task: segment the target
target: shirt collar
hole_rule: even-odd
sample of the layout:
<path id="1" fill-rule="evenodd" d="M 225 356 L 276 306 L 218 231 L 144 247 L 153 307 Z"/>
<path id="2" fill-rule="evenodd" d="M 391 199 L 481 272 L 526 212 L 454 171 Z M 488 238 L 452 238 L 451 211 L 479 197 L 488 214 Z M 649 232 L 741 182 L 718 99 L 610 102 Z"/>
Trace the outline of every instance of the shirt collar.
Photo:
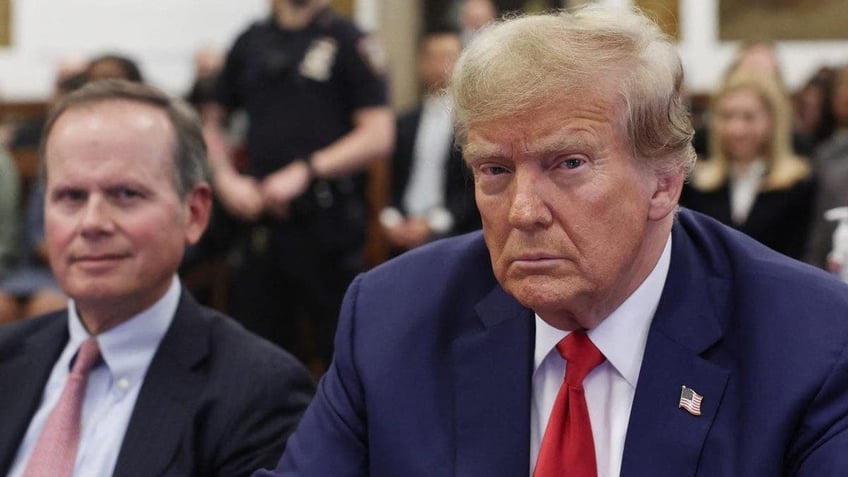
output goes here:
<path id="1" fill-rule="evenodd" d="M 179 281 L 175 276 L 166 294 L 150 307 L 117 326 L 96 336 L 102 357 L 112 376 L 126 379 L 131 383 L 139 382 L 145 373 L 161 341 L 173 320 L 179 301 L 181 286 Z M 80 344 L 90 336 L 82 324 L 76 310 L 74 302 L 70 299 L 68 308 L 69 344 L 74 350 L 78 349 Z"/>
<path id="2" fill-rule="evenodd" d="M 625 380 L 635 388 L 637 383 L 650 325 L 659 302 L 669 269 L 671 252 L 671 235 L 669 235 L 661 256 L 651 272 L 637 289 L 615 310 L 596 327 L 586 333 L 594 344 L 601 351 L 608 361 Z M 567 336 L 569 332 L 555 328 L 540 318 L 537 313 L 535 317 L 536 326 L 534 358 L 534 371 L 538 368 L 563 337 Z"/>
<path id="3" fill-rule="evenodd" d="M 439 92 L 434 94 L 429 94 L 424 97 L 422 101 L 422 114 L 430 112 L 430 114 L 437 113 L 441 116 L 450 116 L 452 103 L 449 95 L 443 92 Z"/>
<path id="4" fill-rule="evenodd" d="M 731 175 L 733 180 L 744 181 L 748 182 L 760 180 L 766 172 L 768 167 L 766 161 L 760 158 L 753 161 L 743 169 L 739 167 L 731 167 Z"/>

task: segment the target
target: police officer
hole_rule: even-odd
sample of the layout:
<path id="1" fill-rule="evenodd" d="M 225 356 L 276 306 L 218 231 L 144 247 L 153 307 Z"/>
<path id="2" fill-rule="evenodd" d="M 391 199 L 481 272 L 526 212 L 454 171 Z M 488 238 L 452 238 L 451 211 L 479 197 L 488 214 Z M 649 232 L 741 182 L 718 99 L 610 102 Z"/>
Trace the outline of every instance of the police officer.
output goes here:
<path id="1" fill-rule="evenodd" d="M 245 167 L 236 168 L 219 131 L 210 123 L 206 129 L 216 175 L 215 185 L 219 200 L 232 215 L 250 226 L 239 246 L 240 261 L 234 271 L 229 311 L 253 330 L 303 356 L 310 351 L 295 346 L 299 334 L 294 322 L 302 315 L 313 320 L 320 356 L 327 360 L 331 353 L 334 324 L 345 288 L 361 267 L 367 213 L 362 172 L 371 162 L 389 156 L 394 140 L 393 114 L 388 106 L 383 54 L 376 40 L 360 31 L 353 23 L 332 13 L 326 0 L 273 0 L 271 17 L 252 25 L 238 37 L 228 54 L 218 85 L 219 102 L 229 111 L 243 110 L 248 120 Z"/>

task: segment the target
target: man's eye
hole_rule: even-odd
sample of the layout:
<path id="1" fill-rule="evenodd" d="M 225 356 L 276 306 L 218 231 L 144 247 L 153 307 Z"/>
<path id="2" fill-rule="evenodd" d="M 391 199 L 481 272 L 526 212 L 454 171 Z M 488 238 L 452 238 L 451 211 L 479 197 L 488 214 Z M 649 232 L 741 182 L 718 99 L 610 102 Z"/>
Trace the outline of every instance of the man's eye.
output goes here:
<path id="1" fill-rule="evenodd" d="M 487 175 L 498 175 L 503 174 L 508 172 L 507 168 L 500 166 L 486 166 L 482 168 L 482 172 Z"/>
<path id="2" fill-rule="evenodd" d="M 58 191 L 53 195 L 54 201 L 59 202 L 76 202 L 83 201 L 86 197 L 85 192 L 76 190 L 61 190 L 63 191 Z"/>
<path id="3" fill-rule="evenodd" d="M 119 199 L 124 200 L 136 198 L 142 196 L 139 192 L 135 190 L 126 188 L 118 188 L 112 191 L 113 196 Z"/>
<path id="4" fill-rule="evenodd" d="M 575 169 L 579 167 L 585 163 L 584 159 L 570 158 L 569 159 L 565 159 L 562 163 L 563 166 L 567 169 Z"/>

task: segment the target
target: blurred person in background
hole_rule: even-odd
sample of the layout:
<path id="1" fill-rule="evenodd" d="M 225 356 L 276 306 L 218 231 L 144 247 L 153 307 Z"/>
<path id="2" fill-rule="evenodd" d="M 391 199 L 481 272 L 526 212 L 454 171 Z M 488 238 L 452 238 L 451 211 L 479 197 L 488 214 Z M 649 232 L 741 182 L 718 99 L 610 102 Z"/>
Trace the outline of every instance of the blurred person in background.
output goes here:
<path id="1" fill-rule="evenodd" d="M 774 43 L 762 41 L 755 41 L 743 45 L 737 53 L 734 60 L 724 73 L 723 82 L 740 71 L 747 71 L 751 75 L 769 77 L 785 90 L 785 85 L 780 62 Z M 710 140 L 709 120 L 704 127 L 696 129 L 693 144 L 700 159 L 707 159 L 712 156 L 711 151 L 712 144 Z M 791 136 L 791 146 L 795 153 L 803 157 L 809 158 L 812 154 L 812 143 L 803 135 L 796 130 L 794 124 L 790 126 Z M 713 111 L 709 110 L 705 113 L 708 115 Z"/>
<path id="2" fill-rule="evenodd" d="M 223 312 L 227 311 L 228 291 L 228 259 L 237 231 L 237 222 L 221 204 L 218 197 L 213 197 L 213 212 L 206 232 L 197 244 L 189 247 L 180 268 L 180 275 L 199 302 Z M 215 124 L 224 130 L 233 155 L 240 157 L 234 163 L 243 162 L 243 120 L 233 121 L 219 102 L 217 96 L 218 77 L 223 66 L 225 52 L 210 46 L 204 46 L 197 49 L 193 58 L 193 71 L 192 82 L 185 96 L 186 101 L 194 108 L 203 124 Z"/>
<path id="3" fill-rule="evenodd" d="M 240 169 L 234 163 L 219 125 L 207 123 L 206 133 L 215 174 L 215 192 L 226 210 L 245 224 L 234 265 L 229 311 L 254 331 L 322 367 L 330 360 L 335 323 L 345 288 L 364 265 L 363 247 L 367 222 L 364 172 L 372 162 L 389 157 L 394 141 L 394 121 L 388 102 L 384 54 L 378 41 L 332 11 L 327 0 L 273 0 L 271 15 L 240 34 L 228 53 L 218 84 L 218 99 L 227 112 L 245 111 L 249 123 L 246 138 L 247 163 Z M 304 320 L 318 338 L 306 342 L 299 341 Z"/>
<path id="4" fill-rule="evenodd" d="M 815 157 L 818 147 L 831 136 L 836 126 L 832 106 L 832 92 L 834 80 L 834 70 L 829 67 L 821 67 L 793 96 L 795 117 L 794 121 L 796 134 L 809 144 L 813 152 L 811 158 Z"/>
<path id="5" fill-rule="evenodd" d="M 194 78 L 199 78 L 214 77 L 218 75 L 223 67 L 225 59 L 225 52 L 213 46 L 206 45 L 198 48 L 193 57 L 193 62 Z"/>
<path id="6" fill-rule="evenodd" d="M 461 0 L 459 7 L 459 20 L 461 40 L 463 45 L 467 45 L 480 30 L 486 26 L 495 22 L 498 13 L 497 8 L 492 0 Z"/>
<path id="7" fill-rule="evenodd" d="M 760 41 L 754 41 L 743 45 L 737 53 L 735 58 L 725 74 L 728 77 L 739 71 L 744 70 L 769 76 L 778 81 L 781 87 L 785 87 L 779 59 L 774 44 L 770 42 Z"/>
<path id="8" fill-rule="evenodd" d="M 14 255 L 8 263 L 9 267 L 6 274 L 0 274 L 0 322 L 9 322 L 63 308 L 68 300 L 61 290 L 49 267 L 45 242 L 44 219 L 44 178 L 40 173 L 30 185 L 22 215 L 18 214 L 20 233 Z M 57 69 L 55 87 L 50 99 L 49 105 L 57 104 L 66 95 L 82 86 L 86 80 L 84 73 L 84 63 L 75 61 L 77 57 L 69 57 L 69 60 L 62 60 Z M 17 130 L 14 143 L 16 147 L 27 148 L 36 148 L 46 121 L 46 116 L 29 121 Z"/>
<path id="9" fill-rule="evenodd" d="M 825 220 L 824 212 L 834 207 L 848 206 L 848 65 L 844 65 L 835 71 L 833 77 L 831 107 L 836 127 L 830 137 L 816 149 L 815 164 L 821 182 L 813 216 L 813 223 L 805 260 L 814 265 L 834 271 L 828 264 L 827 257 L 833 245 L 833 234 L 838 223 Z"/>
<path id="10" fill-rule="evenodd" d="M 831 133 L 819 146 L 814 153 L 815 167 L 825 167 L 828 163 L 848 160 L 848 65 L 843 65 L 834 71 L 831 78 L 831 88 L 830 100 L 828 104 L 834 123 Z"/>
<path id="11" fill-rule="evenodd" d="M 58 59 L 56 64 L 53 83 L 53 89 L 47 101 L 47 106 L 57 103 L 66 93 L 80 87 L 85 81 L 85 70 L 87 66 L 87 62 L 84 57 L 75 53 L 64 55 Z M 46 120 L 47 110 L 44 114 L 16 126 L 13 138 L 10 144 L 10 148 L 36 148 L 40 140 L 44 124 Z"/>
<path id="12" fill-rule="evenodd" d="M 33 186 L 25 209 L 21 232 L 21 244 L 22 250 L 15 258 L 12 266 L 5 277 L 0 278 L 0 322 L 10 322 L 60 309 L 67 305 L 67 300 L 48 265 L 48 259 L 45 238 L 43 207 L 44 183 L 40 178 Z"/>
<path id="13" fill-rule="evenodd" d="M 186 96 L 186 100 L 195 108 L 204 124 L 217 122 L 224 125 L 226 119 L 224 110 L 217 101 L 216 90 L 218 77 L 224 64 L 225 52 L 210 46 L 199 47 L 193 57 L 193 74 L 192 83 Z"/>
<path id="14" fill-rule="evenodd" d="M 480 220 L 474 200 L 473 179 L 462 161 L 461 151 L 454 141 L 450 102 L 445 90 L 462 48 L 461 40 L 457 31 L 440 27 L 425 34 L 419 44 L 418 73 L 424 93 L 421 104 L 398 118 L 396 147 L 392 159 L 391 206 L 382 211 L 380 217 L 381 225 L 394 254 L 409 250 L 435 238 L 466 232 L 479 228 Z"/>
<path id="15" fill-rule="evenodd" d="M 806 243 L 814 199 L 815 183 L 812 169 L 804 158 L 797 156 L 790 147 L 792 113 L 787 95 L 778 82 L 772 77 L 747 70 L 740 70 L 727 79 L 713 98 L 710 109 L 710 157 L 698 165 L 681 198 L 681 205 L 704 213 L 745 233 L 775 250 L 794 258 L 801 258 Z"/>
<path id="16" fill-rule="evenodd" d="M 20 218 L 20 179 L 16 164 L 11 156 L 4 146 L 0 145 L 0 281 L 8 274 L 16 257 L 18 245 L 18 234 Z M 0 294 L 0 323 L 8 313 L 4 310 L 8 304 L 5 297 Z"/>
<path id="17" fill-rule="evenodd" d="M 85 71 L 87 81 L 91 82 L 106 79 L 122 79 L 143 84 L 144 80 L 141 70 L 136 61 L 129 57 L 121 54 L 111 53 L 101 55 L 97 56 L 89 61 Z"/>

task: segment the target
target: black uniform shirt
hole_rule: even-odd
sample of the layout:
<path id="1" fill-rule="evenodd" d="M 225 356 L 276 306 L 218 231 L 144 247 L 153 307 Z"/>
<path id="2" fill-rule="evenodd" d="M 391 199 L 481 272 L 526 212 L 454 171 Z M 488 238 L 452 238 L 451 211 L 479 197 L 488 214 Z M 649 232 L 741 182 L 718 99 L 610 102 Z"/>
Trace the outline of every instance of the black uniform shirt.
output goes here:
<path id="1" fill-rule="evenodd" d="M 314 151 L 333 143 L 352 129 L 352 114 L 356 109 L 387 105 L 387 86 L 383 72 L 381 52 L 372 39 L 364 34 L 351 22 L 325 9 L 305 29 L 295 31 L 281 29 L 273 18 L 253 25 L 239 36 L 229 53 L 218 87 L 219 101 L 231 110 L 245 109 L 249 122 L 247 149 L 250 166 L 247 172 L 259 178 L 265 177 L 296 158 L 305 157 Z"/>

